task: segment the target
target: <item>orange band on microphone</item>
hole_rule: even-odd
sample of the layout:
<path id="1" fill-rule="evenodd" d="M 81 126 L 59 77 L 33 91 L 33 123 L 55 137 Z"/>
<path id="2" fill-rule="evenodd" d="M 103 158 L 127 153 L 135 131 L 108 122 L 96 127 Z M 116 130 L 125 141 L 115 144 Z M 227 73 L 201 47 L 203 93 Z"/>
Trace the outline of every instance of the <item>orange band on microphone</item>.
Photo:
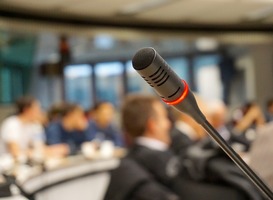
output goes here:
<path id="1" fill-rule="evenodd" d="M 181 102 L 185 99 L 188 94 L 189 90 L 188 85 L 183 79 L 182 81 L 185 87 L 183 92 L 179 98 L 173 101 L 168 101 L 162 98 L 163 101 L 168 105 L 175 105 Z"/>

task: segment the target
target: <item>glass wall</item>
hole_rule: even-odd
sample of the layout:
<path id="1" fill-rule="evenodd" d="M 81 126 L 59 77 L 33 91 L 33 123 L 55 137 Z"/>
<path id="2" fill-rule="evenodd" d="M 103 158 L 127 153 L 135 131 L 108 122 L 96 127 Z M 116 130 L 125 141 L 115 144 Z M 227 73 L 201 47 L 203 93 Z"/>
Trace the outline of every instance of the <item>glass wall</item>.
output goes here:
<path id="1" fill-rule="evenodd" d="M 85 64 L 83 65 L 71 65 L 66 67 L 64 71 L 65 79 L 65 97 L 66 101 L 77 103 L 81 105 L 86 109 L 88 109 L 93 103 L 92 90 L 92 69 L 90 65 Z"/>
<path id="2" fill-rule="evenodd" d="M 199 56 L 194 59 L 194 69 L 195 81 L 197 92 L 198 93 L 203 97 L 208 100 L 215 99 L 222 99 L 223 97 L 223 93 L 222 95 L 223 88 L 221 79 L 220 70 L 218 66 L 220 56 L 216 55 L 205 55 L 203 56 Z"/>
<path id="3" fill-rule="evenodd" d="M 92 66 L 86 64 L 80 65 L 70 65 L 65 68 L 65 97 L 66 101 L 78 103 L 87 109 L 93 105 L 94 101 L 109 101 L 118 107 L 122 101 L 123 98 L 126 93 L 138 93 L 155 94 L 154 90 L 148 85 L 134 69 L 132 66 L 132 62 L 130 60 L 124 63 L 120 61 L 107 62 L 97 63 Z M 222 99 L 223 95 L 223 89 L 220 72 L 218 65 L 219 61 L 219 55 L 208 55 L 196 56 L 193 60 L 193 66 L 190 66 L 189 58 L 181 56 L 182 57 L 175 57 L 167 58 L 166 61 L 179 77 L 189 83 L 191 83 L 193 78 L 196 86 L 196 92 L 206 99 Z M 190 76 L 190 70 L 193 70 L 194 77 Z"/>
<path id="4" fill-rule="evenodd" d="M 189 69 L 189 63 L 187 58 L 169 58 L 171 59 L 166 59 L 167 63 L 170 65 L 173 70 L 174 71 L 175 71 L 180 78 L 184 80 L 188 83 L 190 82 Z"/>
<path id="5" fill-rule="evenodd" d="M 124 93 L 123 77 L 124 67 L 122 62 L 107 62 L 105 63 L 99 63 L 95 65 L 96 88 L 96 99 L 99 101 L 108 101 L 112 102 L 115 106 L 118 106 L 120 102 L 120 99 L 123 97 Z"/>
<path id="6" fill-rule="evenodd" d="M 127 91 L 130 93 L 140 93 L 138 92 L 147 93 L 152 93 L 153 91 L 152 89 L 143 79 L 136 71 L 133 67 L 132 65 L 132 61 L 128 61 L 126 64 L 127 82 Z"/>
<path id="7" fill-rule="evenodd" d="M 187 81 L 192 90 L 196 91 L 204 95 L 215 97 L 221 97 L 222 88 L 217 66 L 218 62 L 218 53 L 204 54 L 204 52 L 200 55 L 190 51 L 188 44 L 179 39 L 169 39 L 158 42 L 148 39 L 142 39 L 125 42 L 110 35 L 100 34 L 91 39 L 77 36 L 73 37 L 69 37 L 68 42 L 71 52 L 71 62 L 80 63 L 82 64 L 65 66 L 64 74 L 41 74 L 39 66 L 45 63 L 58 63 L 59 56 L 59 36 L 53 33 L 44 33 L 38 36 L 28 35 L 23 35 L 17 38 L 16 43 L 10 43 L 4 48 L 0 48 L 1 63 L 0 68 L 1 72 L 0 77 L 0 103 L 10 103 L 14 101 L 16 97 L 26 94 L 31 93 L 38 98 L 45 107 L 49 107 L 53 103 L 64 100 L 81 104 L 86 110 L 96 102 L 105 100 L 112 102 L 115 106 L 119 106 L 124 96 L 128 93 L 138 93 L 155 94 L 153 90 L 132 67 L 131 58 L 137 48 L 143 46 L 154 46 L 159 52 L 163 52 L 162 56 L 181 79 Z M 35 74 L 30 72 L 37 66 Z M 30 75 L 36 76 L 36 79 L 30 78 Z M 33 52 L 35 52 L 34 58 L 33 60 Z M 13 64 L 14 60 L 18 61 Z M 189 48 L 189 52 L 185 50 Z M 86 63 L 92 63 L 92 65 Z"/>

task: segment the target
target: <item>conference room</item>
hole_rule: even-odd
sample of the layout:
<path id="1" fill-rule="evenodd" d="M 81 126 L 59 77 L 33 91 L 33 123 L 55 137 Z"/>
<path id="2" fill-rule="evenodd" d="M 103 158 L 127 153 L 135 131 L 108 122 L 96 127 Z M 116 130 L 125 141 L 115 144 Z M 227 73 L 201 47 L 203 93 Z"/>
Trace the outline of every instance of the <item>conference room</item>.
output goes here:
<path id="1" fill-rule="evenodd" d="M 170 200 L 212 200 L 216 199 L 241 200 L 273 199 L 273 161 L 272 156 L 273 132 L 273 0 L 140 0 L 136 1 L 114 0 L 49 0 L 45 1 L 23 0 L 0 0 L 0 200 L 51 200 L 60 199 L 73 200 L 151 200 L 155 199 Z"/>

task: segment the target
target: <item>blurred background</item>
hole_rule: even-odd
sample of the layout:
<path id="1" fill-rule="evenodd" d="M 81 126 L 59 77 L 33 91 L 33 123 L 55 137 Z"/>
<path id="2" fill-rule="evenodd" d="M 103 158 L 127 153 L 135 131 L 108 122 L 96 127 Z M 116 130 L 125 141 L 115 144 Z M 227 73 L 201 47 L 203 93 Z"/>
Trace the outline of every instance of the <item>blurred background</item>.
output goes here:
<path id="1" fill-rule="evenodd" d="M 46 135 L 43 141 L 45 145 L 52 146 L 65 143 L 58 151 L 62 157 L 71 156 L 72 149 L 70 141 L 52 141 L 56 130 L 50 129 L 51 125 L 55 126 L 55 117 L 64 124 L 70 124 L 79 119 L 85 119 L 66 131 L 76 131 L 73 145 L 77 147 L 73 155 L 85 151 L 94 154 L 92 146 L 82 147 L 85 141 L 102 141 L 100 130 L 95 130 L 89 138 L 78 138 L 78 131 L 86 131 L 100 116 L 110 116 L 106 121 L 115 124 L 118 131 L 112 128 L 114 145 L 126 149 L 127 144 L 121 129 L 120 120 L 120 108 L 125 97 L 131 93 L 155 94 L 154 92 L 132 67 L 132 58 L 139 49 L 145 47 L 154 47 L 177 74 L 188 83 L 192 91 L 202 99 L 206 111 L 219 129 L 229 124 L 236 134 L 244 133 L 248 145 L 237 147 L 238 152 L 248 155 L 244 160 L 249 161 L 249 150 L 256 137 L 257 128 L 273 121 L 273 0 L 110 0 L 48 0 L 44 1 L 30 0 L 0 0 L 0 124 L 8 124 L 3 122 L 17 111 L 15 101 L 21 96 L 32 96 L 40 103 L 43 117 L 37 119 L 46 133 L 52 131 L 53 137 Z M 18 155 L 9 149 L 5 153 L 11 154 L 15 162 L 21 162 Z M 106 111 L 97 111 L 99 102 L 107 102 Z M 202 131 L 194 138 L 194 142 L 202 140 L 206 135 Z M 0 146 L 5 147 L 10 143 L 8 136 L 5 142 L 1 137 Z M 74 103 L 74 107 L 70 105 L 60 106 L 60 102 Z M 219 111 L 224 107 L 224 111 L 217 116 L 212 115 Z M 68 113 L 76 110 L 77 114 L 67 117 Z M 48 152 L 50 159 L 55 149 Z M 50 111 L 57 115 L 49 118 Z M 273 174 L 271 169 L 271 188 Z M 258 145 L 259 150 L 263 143 Z M 117 157 L 123 157 L 123 153 Z"/>
<path id="2" fill-rule="evenodd" d="M 134 1 L 116 0 L 118 1 L 94 0 L 90 1 L 84 0 L 50 0 L 41 2 L 32 0 L 0 0 L 0 91 L 1 117 L 17 97 L 26 94 L 31 94 L 40 100 L 44 108 L 48 108 L 51 104 L 64 100 L 79 103 L 86 109 L 93 105 L 96 100 L 109 100 L 118 107 L 123 96 L 130 92 L 152 92 L 147 84 L 141 80 L 131 67 L 131 60 L 135 52 L 140 48 L 148 46 L 154 47 L 168 62 L 177 73 L 190 84 L 191 89 L 199 93 L 206 98 L 220 98 L 230 105 L 235 106 L 244 102 L 255 100 L 261 105 L 272 95 L 273 87 L 273 59 L 272 55 L 273 35 L 273 5 L 271 0 L 206 0 L 178 1 L 172 0 Z"/>

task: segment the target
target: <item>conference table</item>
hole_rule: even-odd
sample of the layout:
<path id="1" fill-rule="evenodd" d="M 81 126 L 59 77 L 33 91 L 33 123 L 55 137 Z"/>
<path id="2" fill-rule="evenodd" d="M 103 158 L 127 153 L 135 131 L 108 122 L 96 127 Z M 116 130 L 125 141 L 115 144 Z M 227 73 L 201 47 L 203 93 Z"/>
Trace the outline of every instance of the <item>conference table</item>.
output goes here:
<path id="1" fill-rule="evenodd" d="M 0 198 L 0 200 L 23 200 L 27 199 L 44 200 L 61 200 L 59 199 L 73 200 L 77 199 L 84 200 L 102 200 L 107 189 L 110 179 L 110 171 L 118 167 L 122 156 L 125 153 L 121 151 L 118 154 L 107 158 L 103 157 L 87 158 L 83 155 L 72 156 L 58 160 L 53 161 L 45 166 L 33 166 L 29 167 L 23 166 L 17 168 L 16 177 L 16 183 L 22 195 L 17 195 L 12 197 Z"/>

